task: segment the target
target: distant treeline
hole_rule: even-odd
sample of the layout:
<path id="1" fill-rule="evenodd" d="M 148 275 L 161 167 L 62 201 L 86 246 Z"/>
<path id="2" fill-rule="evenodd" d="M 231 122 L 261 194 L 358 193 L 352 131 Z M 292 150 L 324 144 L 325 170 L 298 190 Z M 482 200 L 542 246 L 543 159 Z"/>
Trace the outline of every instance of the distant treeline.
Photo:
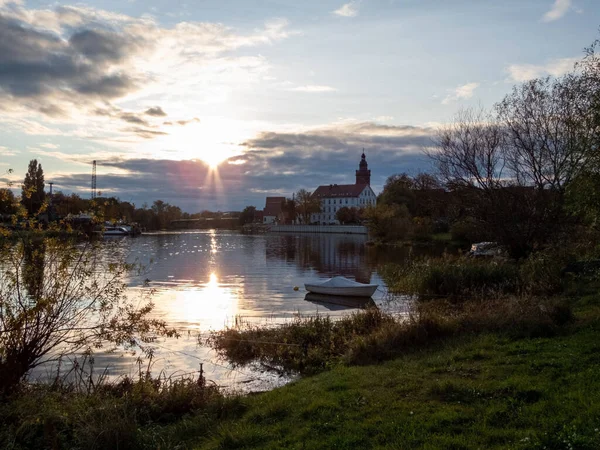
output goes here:
<path id="1" fill-rule="evenodd" d="M 106 221 L 120 221 L 130 223 L 136 223 L 143 229 L 148 231 L 166 229 L 195 228 L 221 228 L 231 228 L 237 226 L 239 213 L 228 213 L 205 211 L 191 214 L 182 211 L 180 207 L 172 205 L 161 200 L 155 200 L 151 205 L 143 204 L 141 208 L 130 202 L 122 201 L 115 197 L 99 197 L 93 200 L 83 198 L 76 194 L 67 195 L 59 191 L 54 193 L 51 197 L 46 193 L 43 203 L 37 206 L 35 212 L 42 211 L 37 215 L 44 220 L 52 222 L 66 219 L 71 216 L 76 216 L 83 213 L 90 213 Z M 19 216 L 19 209 L 23 207 L 24 202 L 15 196 L 10 189 L 0 189 L 0 216 L 9 222 L 13 216 Z"/>

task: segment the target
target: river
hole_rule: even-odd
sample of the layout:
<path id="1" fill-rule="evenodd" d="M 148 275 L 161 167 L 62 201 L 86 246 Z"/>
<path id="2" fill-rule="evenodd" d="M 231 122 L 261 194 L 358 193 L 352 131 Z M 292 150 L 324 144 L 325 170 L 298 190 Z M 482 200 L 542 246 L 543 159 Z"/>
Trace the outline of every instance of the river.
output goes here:
<path id="1" fill-rule="evenodd" d="M 180 331 L 181 338 L 160 340 L 156 345 L 151 369 L 154 375 L 161 373 L 174 377 L 197 371 L 201 363 L 206 378 L 226 388 L 247 391 L 270 389 L 289 381 L 258 367 L 232 367 L 225 361 L 219 360 L 209 347 L 198 344 L 198 337 L 205 338 L 211 330 L 218 330 L 239 320 L 253 324 L 274 325 L 293 318 L 297 314 L 305 315 L 326 314 L 337 317 L 354 312 L 357 308 L 305 300 L 304 283 L 340 275 L 365 283 L 375 283 L 381 286 L 372 298 L 379 308 L 398 314 L 408 313 L 409 305 L 407 298 L 390 296 L 377 270 L 382 264 L 392 262 L 401 263 L 418 251 L 411 247 L 375 248 L 366 246 L 366 236 L 354 235 L 311 234 L 299 235 L 243 235 L 233 231 L 206 231 L 145 234 L 135 238 L 111 238 L 104 241 L 105 257 L 126 257 L 128 261 L 141 263 L 145 268 L 143 275 L 129 279 L 129 296 L 140 295 L 145 279 L 154 291 L 155 315 Z M 134 375 L 139 371 L 135 355 L 96 352 L 95 357 L 95 372 L 107 368 L 109 376 Z M 439 253 L 439 249 L 418 249 L 419 253 Z M 37 370 L 36 376 L 43 377 L 42 370 Z M 51 373 L 52 369 L 44 368 L 45 373 Z"/>

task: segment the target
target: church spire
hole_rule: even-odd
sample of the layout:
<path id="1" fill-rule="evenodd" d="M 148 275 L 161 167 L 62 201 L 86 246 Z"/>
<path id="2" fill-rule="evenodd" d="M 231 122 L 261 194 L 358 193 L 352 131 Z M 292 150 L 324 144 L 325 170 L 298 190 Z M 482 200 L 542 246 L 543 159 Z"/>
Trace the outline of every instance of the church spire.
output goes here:
<path id="1" fill-rule="evenodd" d="M 370 185 L 371 172 L 368 168 L 368 164 L 366 160 L 366 156 L 364 152 L 364 148 L 361 156 L 361 160 L 359 164 L 359 170 L 356 171 L 356 184 Z"/>

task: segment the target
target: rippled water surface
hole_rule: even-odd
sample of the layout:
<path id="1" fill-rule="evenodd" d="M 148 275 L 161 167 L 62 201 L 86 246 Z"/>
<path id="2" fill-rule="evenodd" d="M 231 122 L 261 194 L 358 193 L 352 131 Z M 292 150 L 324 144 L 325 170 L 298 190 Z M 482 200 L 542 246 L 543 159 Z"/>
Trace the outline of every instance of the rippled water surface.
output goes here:
<path id="1" fill-rule="evenodd" d="M 197 371 L 201 362 L 207 378 L 221 385 L 243 390 L 267 389 L 289 381 L 257 368 L 233 368 L 220 359 L 207 346 L 198 346 L 198 335 L 205 337 L 212 330 L 218 330 L 240 319 L 252 323 L 271 325 L 292 319 L 295 314 L 310 315 L 318 313 L 339 316 L 356 311 L 354 307 L 305 299 L 304 283 L 340 275 L 365 283 L 378 283 L 380 287 L 373 298 L 379 308 L 403 314 L 408 306 L 406 300 L 387 296 L 385 285 L 376 268 L 386 262 L 401 262 L 415 251 L 409 247 L 382 250 L 365 246 L 366 237 L 357 235 L 246 235 L 223 231 L 201 231 L 195 232 L 146 234 L 135 238 L 115 238 L 105 241 L 105 258 L 118 253 L 146 266 L 144 276 L 130 279 L 130 296 L 139 295 L 145 278 L 154 290 L 155 314 L 180 330 L 181 338 L 163 340 L 157 345 L 153 365 L 153 374 L 163 371 L 169 376 Z M 139 368 L 131 355 L 96 354 L 96 368 L 108 367 L 109 375 L 135 374 Z"/>

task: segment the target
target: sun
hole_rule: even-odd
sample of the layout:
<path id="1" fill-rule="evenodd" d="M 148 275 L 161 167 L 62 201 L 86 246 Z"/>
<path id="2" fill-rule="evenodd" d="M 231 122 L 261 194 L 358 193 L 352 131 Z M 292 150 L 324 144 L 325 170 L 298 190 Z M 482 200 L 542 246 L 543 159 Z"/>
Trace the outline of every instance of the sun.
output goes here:
<path id="1" fill-rule="evenodd" d="M 152 145 L 154 149 L 153 154 L 170 159 L 187 160 L 199 160 L 207 164 L 210 170 L 216 170 L 220 164 L 232 157 L 237 156 L 241 153 L 239 143 L 248 138 L 234 123 L 226 118 L 207 118 L 196 122 L 173 126 L 168 129 L 168 134 L 156 139 Z"/>

